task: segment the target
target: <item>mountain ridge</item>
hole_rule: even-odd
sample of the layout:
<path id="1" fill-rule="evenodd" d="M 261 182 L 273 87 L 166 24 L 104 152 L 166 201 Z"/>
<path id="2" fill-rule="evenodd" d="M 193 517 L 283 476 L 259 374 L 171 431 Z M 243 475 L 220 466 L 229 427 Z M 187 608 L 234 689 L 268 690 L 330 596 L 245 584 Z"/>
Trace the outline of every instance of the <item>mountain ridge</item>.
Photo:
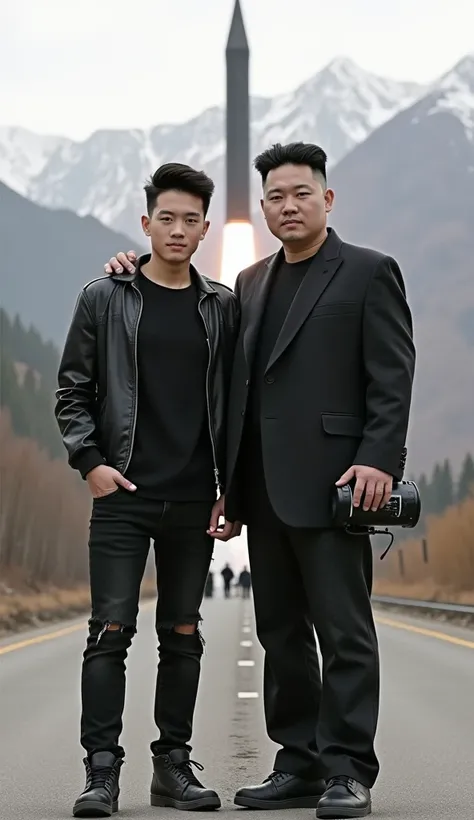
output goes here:
<path id="1" fill-rule="evenodd" d="M 147 177 L 163 162 L 179 160 L 206 169 L 216 182 L 216 194 L 209 214 L 215 225 L 222 225 L 225 142 L 225 110 L 223 106 L 212 106 L 185 123 L 156 125 L 148 129 L 100 129 L 81 142 L 63 138 L 38 137 L 38 145 L 34 151 L 37 160 L 32 166 L 24 161 L 26 134 L 17 134 L 20 144 L 19 157 L 15 158 L 11 137 L 7 148 L 3 147 L 0 131 L 0 177 L 11 187 L 39 204 L 54 208 L 67 208 L 81 215 L 90 214 L 111 228 L 141 240 L 139 217 L 143 210 L 142 187 Z M 251 100 L 251 145 L 253 156 L 275 141 L 289 141 L 300 138 L 317 141 L 325 146 L 331 166 L 373 130 L 424 92 L 425 86 L 416 83 L 391 80 L 364 70 L 347 58 L 336 58 L 290 93 L 271 98 L 255 97 Z M 258 181 L 253 177 L 252 181 L 256 202 L 258 198 Z"/>

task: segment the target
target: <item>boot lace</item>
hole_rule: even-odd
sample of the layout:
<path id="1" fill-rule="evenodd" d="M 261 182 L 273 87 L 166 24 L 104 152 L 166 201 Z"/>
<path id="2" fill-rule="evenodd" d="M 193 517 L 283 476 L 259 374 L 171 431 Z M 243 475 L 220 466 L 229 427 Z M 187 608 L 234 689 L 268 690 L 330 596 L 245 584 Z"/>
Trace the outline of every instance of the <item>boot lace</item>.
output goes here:
<path id="1" fill-rule="evenodd" d="M 104 788 L 109 785 L 109 780 L 113 770 L 113 768 L 109 766 L 99 766 L 95 767 L 91 767 L 90 774 L 91 789 Z"/>
<path id="2" fill-rule="evenodd" d="M 178 764 L 172 763 L 170 767 L 182 786 L 191 784 L 202 788 L 202 785 L 193 772 L 192 767 L 193 766 L 199 771 L 204 771 L 204 766 L 196 761 L 191 760 L 187 760 Z"/>

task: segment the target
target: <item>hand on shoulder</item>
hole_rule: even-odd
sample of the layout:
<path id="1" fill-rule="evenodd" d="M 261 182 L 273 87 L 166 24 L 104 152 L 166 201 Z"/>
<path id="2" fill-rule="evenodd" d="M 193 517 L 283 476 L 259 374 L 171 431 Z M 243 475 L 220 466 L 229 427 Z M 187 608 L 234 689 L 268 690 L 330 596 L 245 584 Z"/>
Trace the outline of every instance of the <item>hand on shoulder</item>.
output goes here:
<path id="1" fill-rule="evenodd" d="M 133 249 L 128 252 L 119 252 L 117 256 L 113 256 L 104 266 L 104 272 L 109 275 L 127 273 L 133 274 L 135 272 L 137 259 L 137 254 Z"/>

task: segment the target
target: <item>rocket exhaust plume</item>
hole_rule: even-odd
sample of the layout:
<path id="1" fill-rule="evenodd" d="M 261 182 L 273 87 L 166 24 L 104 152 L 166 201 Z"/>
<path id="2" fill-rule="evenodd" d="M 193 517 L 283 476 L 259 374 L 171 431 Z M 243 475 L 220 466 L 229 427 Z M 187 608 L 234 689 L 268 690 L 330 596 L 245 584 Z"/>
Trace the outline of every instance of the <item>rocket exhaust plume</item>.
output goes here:
<path id="1" fill-rule="evenodd" d="M 255 261 L 254 231 L 251 221 L 250 196 L 250 127 L 249 82 L 249 48 L 239 0 L 236 0 L 226 48 L 226 69 L 227 81 L 226 104 L 226 220 L 223 235 L 221 279 L 223 283 L 233 287 L 237 273 Z"/>

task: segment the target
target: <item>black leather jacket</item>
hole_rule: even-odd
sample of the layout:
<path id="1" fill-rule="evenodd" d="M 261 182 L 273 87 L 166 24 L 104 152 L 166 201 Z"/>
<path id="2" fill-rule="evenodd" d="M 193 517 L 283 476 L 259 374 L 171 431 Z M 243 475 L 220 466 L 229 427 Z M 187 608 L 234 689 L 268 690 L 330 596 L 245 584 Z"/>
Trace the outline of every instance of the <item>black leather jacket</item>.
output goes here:
<path id="1" fill-rule="evenodd" d="M 135 282 L 136 274 L 101 277 L 85 285 L 78 298 L 59 367 L 55 414 L 71 466 L 79 471 L 83 478 L 96 466 L 107 462 L 125 475 L 131 459 L 137 415 L 137 332 L 142 310 L 142 295 Z M 222 493 L 225 487 L 226 413 L 235 340 L 238 331 L 239 313 L 237 299 L 230 288 L 200 275 L 195 269 L 190 268 L 200 293 L 198 308 L 205 327 L 209 348 L 209 360 L 206 389 L 209 426 L 213 451 L 216 484 Z M 148 257 L 142 257 L 138 264 L 143 264 Z"/>

